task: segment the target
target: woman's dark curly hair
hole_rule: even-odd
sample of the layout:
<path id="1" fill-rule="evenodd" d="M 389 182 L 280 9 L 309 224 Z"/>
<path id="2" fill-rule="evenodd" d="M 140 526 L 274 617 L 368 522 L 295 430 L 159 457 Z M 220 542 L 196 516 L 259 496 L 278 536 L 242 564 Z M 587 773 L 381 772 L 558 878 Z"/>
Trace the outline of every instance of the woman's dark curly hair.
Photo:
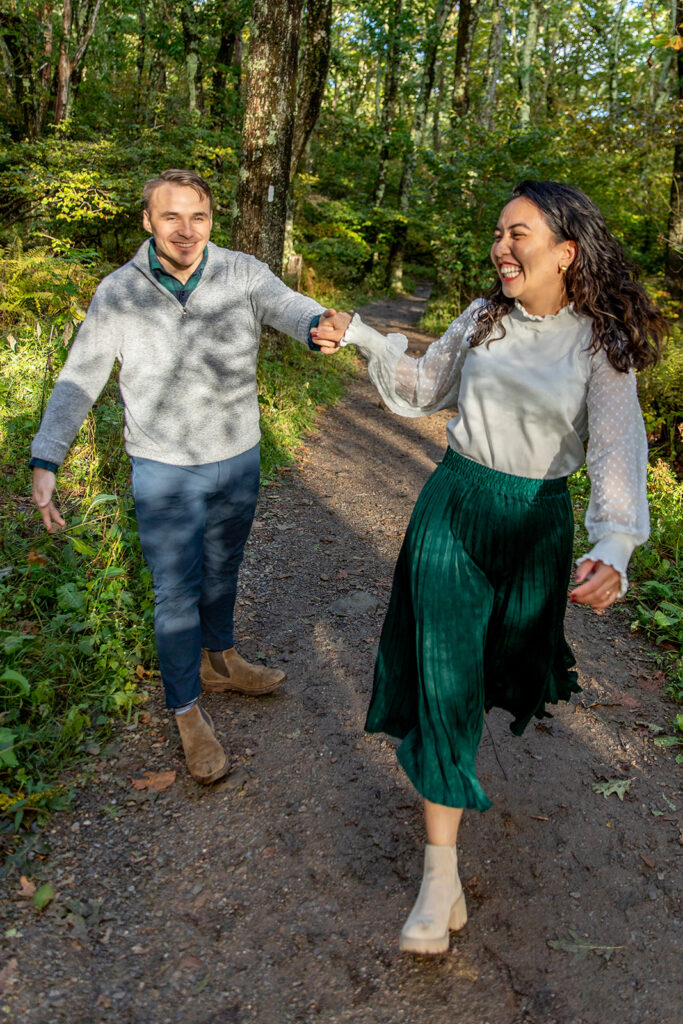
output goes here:
<path id="1" fill-rule="evenodd" d="M 577 254 L 564 275 L 566 292 L 576 311 L 590 317 L 593 323 L 591 351 L 604 350 L 610 363 L 619 371 L 628 372 L 631 368 L 642 369 L 655 363 L 659 358 L 662 341 L 668 330 L 666 321 L 638 280 L 638 268 L 625 254 L 620 243 L 608 230 L 603 216 L 595 204 L 579 189 L 552 181 L 534 181 L 526 180 L 514 187 L 511 198 L 525 197 L 538 207 L 558 242 L 572 240 L 577 244 Z M 501 320 L 514 306 L 514 300 L 503 295 L 502 282 L 498 280 L 485 296 L 486 303 L 475 315 L 476 326 L 470 341 L 472 348 L 488 340 L 496 325 L 500 329 L 499 340 L 506 332 Z"/>

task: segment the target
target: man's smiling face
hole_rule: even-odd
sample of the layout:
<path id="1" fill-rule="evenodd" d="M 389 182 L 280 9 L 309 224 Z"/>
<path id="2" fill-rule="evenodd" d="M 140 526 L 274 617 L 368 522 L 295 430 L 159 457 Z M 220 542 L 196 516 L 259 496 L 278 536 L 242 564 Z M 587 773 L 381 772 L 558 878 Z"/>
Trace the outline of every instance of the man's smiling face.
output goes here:
<path id="1" fill-rule="evenodd" d="M 209 238 L 212 225 L 211 205 L 208 197 L 188 186 L 165 183 L 155 189 L 150 198 L 148 210 L 143 211 L 143 227 L 153 235 L 158 258 L 165 270 L 185 282 L 199 265 Z"/>

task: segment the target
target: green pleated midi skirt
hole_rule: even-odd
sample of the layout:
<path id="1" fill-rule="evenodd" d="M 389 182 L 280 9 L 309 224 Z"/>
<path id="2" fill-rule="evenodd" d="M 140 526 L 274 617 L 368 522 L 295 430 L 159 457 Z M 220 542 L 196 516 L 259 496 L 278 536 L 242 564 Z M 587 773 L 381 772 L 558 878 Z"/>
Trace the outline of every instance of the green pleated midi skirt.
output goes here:
<path id="1" fill-rule="evenodd" d="M 380 640 L 366 732 L 383 732 L 402 739 L 397 758 L 419 793 L 428 800 L 446 806 L 486 810 L 491 804 L 476 777 L 475 760 L 483 728 L 485 710 L 498 706 L 514 715 L 510 730 L 519 736 L 533 717 L 546 717 L 545 704 L 567 699 L 579 690 L 573 656 L 564 636 L 564 618 L 572 560 L 573 516 L 565 479 L 541 480 L 512 476 L 476 463 L 449 449 L 418 497 L 396 566 L 391 597 Z"/>

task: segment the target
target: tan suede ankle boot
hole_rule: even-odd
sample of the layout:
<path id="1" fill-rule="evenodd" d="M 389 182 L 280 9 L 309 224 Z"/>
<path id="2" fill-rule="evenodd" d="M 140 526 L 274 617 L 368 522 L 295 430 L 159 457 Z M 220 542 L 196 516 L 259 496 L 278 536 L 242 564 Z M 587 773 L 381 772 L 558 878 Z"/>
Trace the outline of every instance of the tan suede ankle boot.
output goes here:
<path id="1" fill-rule="evenodd" d="M 209 714 L 196 703 L 189 711 L 175 717 L 182 743 L 189 772 L 196 781 L 202 784 L 208 784 L 217 780 L 227 773 L 227 757 L 221 745 L 215 736 L 213 724 Z"/>
<path id="2" fill-rule="evenodd" d="M 449 947 L 449 929 L 459 930 L 466 924 L 467 916 L 465 897 L 458 874 L 456 849 L 450 846 L 438 846 L 427 844 L 425 848 L 423 879 L 417 900 L 401 932 L 399 946 L 402 951 L 420 954 L 433 954 L 446 952 Z"/>
<path id="3" fill-rule="evenodd" d="M 251 665 L 241 657 L 234 648 L 216 652 L 202 650 L 200 674 L 202 687 L 206 692 L 217 693 L 230 691 L 255 696 L 271 693 L 285 681 L 287 675 L 281 670 L 258 665 Z"/>

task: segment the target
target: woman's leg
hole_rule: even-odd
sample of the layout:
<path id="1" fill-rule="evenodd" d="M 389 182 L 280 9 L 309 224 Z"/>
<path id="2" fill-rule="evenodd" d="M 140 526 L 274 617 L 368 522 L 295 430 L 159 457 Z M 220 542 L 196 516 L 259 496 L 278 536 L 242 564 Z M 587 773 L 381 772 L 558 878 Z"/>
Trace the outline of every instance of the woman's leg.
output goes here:
<path id="1" fill-rule="evenodd" d="M 453 808 L 433 803 L 425 798 L 424 803 L 424 816 L 428 843 L 437 846 L 456 846 L 458 831 L 463 812 L 463 808 Z"/>
<path id="2" fill-rule="evenodd" d="M 429 954 L 447 952 L 449 944 L 449 929 L 457 930 L 463 927 L 467 920 L 465 899 L 458 873 L 457 856 L 455 844 L 463 811 L 424 800 L 424 808 L 427 842 L 425 847 L 423 879 L 417 900 L 402 930 L 399 944 L 402 951 L 420 954 Z"/>

